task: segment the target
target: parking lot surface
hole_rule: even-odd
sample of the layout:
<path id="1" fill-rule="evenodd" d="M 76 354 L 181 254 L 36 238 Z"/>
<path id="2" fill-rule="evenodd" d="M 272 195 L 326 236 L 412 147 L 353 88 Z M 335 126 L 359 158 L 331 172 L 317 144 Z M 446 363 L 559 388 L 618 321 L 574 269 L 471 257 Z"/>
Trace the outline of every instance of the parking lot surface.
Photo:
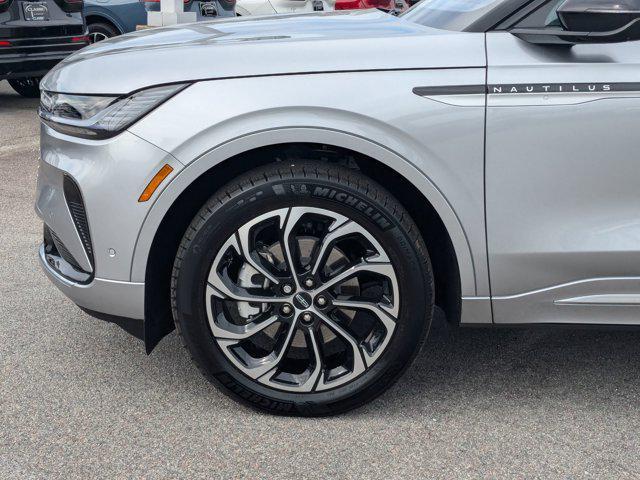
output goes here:
<path id="1" fill-rule="evenodd" d="M 148 357 L 141 343 L 114 325 L 95 320 L 80 311 L 48 282 L 38 266 L 36 251 L 41 239 L 41 225 L 33 210 L 38 153 L 37 101 L 18 98 L 5 82 L 0 82 L 0 473 L 0 478 L 169 478 L 581 478 L 640 478 L 640 332 L 554 329 L 451 330 L 438 321 L 418 361 L 390 392 L 366 407 L 341 417 L 321 419 L 280 418 L 252 412 L 219 393 L 195 368 L 173 333 Z"/>

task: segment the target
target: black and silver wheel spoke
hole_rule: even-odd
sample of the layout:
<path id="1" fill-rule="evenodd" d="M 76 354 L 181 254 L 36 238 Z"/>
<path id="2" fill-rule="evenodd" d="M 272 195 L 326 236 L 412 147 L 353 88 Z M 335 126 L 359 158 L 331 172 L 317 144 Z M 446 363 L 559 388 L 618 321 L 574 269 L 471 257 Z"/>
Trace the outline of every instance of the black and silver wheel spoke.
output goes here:
<path id="1" fill-rule="evenodd" d="M 390 308 L 376 303 L 361 301 L 337 300 L 333 302 L 333 306 L 354 310 L 363 309 L 372 312 L 382 323 L 387 332 L 392 332 L 394 331 L 397 319 L 393 315 L 395 308 Z M 390 339 L 391 335 L 386 335 L 383 340 L 381 345 L 377 348 L 375 352 L 371 353 L 365 351 L 365 361 L 368 367 L 373 364 L 384 350 Z"/>
<path id="2" fill-rule="evenodd" d="M 320 314 L 322 321 L 335 333 L 342 338 L 351 350 L 352 359 L 351 372 L 347 375 L 343 375 L 334 380 L 321 380 L 317 387 L 317 390 L 322 390 L 329 389 L 347 382 L 363 373 L 366 368 L 359 343 L 351 334 L 330 318 L 324 314 Z"/>
<path id="3" fill-rule="evenodd" d="M 227 298 L 238 301 L 258 303 L 271 302 L 285 302 L 286 299 L 273 296 L 258 295 L 251 293 L 248 289 L 234 283 L 229 279 L 225 269 L 221 271 L 217 268 L 212 268 L 209 273 L 208 282 L 213 289 L 210 293 L 222 298 Z M 234 235 L 226 241 L 214 261 L 214 267 L 220 265 L 222 259 L 231 247 L 237 254 L 242 255 L 243 251 L 238 241 L 238 238 Z M 252 262 L 243 257 L 242 259 L 253 266 Z"/>
<path id="4" fill-rule="evenodd" d="M 302 215 L 301 209 L 295 207 L 290 209 L 284 223 L 281 234 L 281 243 L 283 244 L 283 248 L 288 269 L 291 275 L 296 288 L 300 289 L 300 285 L 296 268 L 296 262 L 291 247 L 291 237 L 293 228 Z"/>
<path id="5" fill-rule="evenodd" d="M 239 354 L 229 356 L 233 363 L 245 373 L 252 378 L 257 380 L 271 370 L 277 367 L 288 349 L 295 332 L 295 320 L 293 322 L 285 326 L 286 334 L 283 341 L 280 346 L 273 350 L 269 355 L 259 358 L 253 358 L 247 355 Z M 218 342 L 225 350 L 229 351 L 235 346 L 239 344 L 239 340 L 218 339 Z"/>
<path id="6" fill-rule="evenodd" d="M 322 359 L 316 332 L 312 329 L 307 329 L 305 336 L 308 342 L 308 346 L 312 353 L 313 358 L 307 370 L 301 374 L 291 376 L 298 381 L 295 383 L 287 383 L 277 380 L 277 366 L 259 379 L 261 383 L 272 386 L 276 385 L 278 389 L 300 392 L 310 392 L 315 389 L 322 371 Z"/>
<path id="7" fill-rule="evenodd" d="M 393 266 L 387 254 L 378 241 L 358 223 L 342 215 L 323 209 L 307 207 L 291 207 L 277 210 L 258 216 L 241 227 L 227 239 L 216 255 L 209 273 L 205 301 L 211 331 L 225 356 L 247 376 L 267 386 L 285 391 L 304 392 L 323 391 L 342 385 L 358 377 L 374 364 L 386 348 L 394 332 L 398 316 L 400 300 L 397 280 Z"/>
<path id="8" fill-rule="evenodd" d="M 279 280 L 274 277 L 262 264 L 260 258 L 250 247 L 251 240 L 250 236 L 252 227 L 267 219 L 272 218 L 274 214 L 280 218 L 285 217 L 288 209 L 282 209 L 280 211 L 263 215 L 242 226 L 238 231 L 237 234 L 242 255 L 243 255 L 245 260 L 250 264 L 271 282 L 278 284 Z"/>
<path id="9" fill-rule="evenodd" d="M 324 291 L 334 286 L 338 285 L 351 277 L 355 276 L 360 273 L 367 272 L 374 273 L 387 276 L 393 280 L 395 286 L 395 276 L 392 265 L 389 263 L 376 263 L 362 262 L 347 269 L 338 275 L 332 278 L 321 286 Z"/>
<path id="10" fill-rule="evenodd" d="M 238 325 L 228 322 L 222 315 L 214 320 L 214 315 L 211 306 L 210 300 L 206 306 L 210 325 L 212 332 L 216 338 L 225 339 L 232 339 L 239 340 L 246 339 L 267 328 L 279 320 L 278 315 L 271 315 L 263 319 L 249 322 L 244 325 Z M 207 293 L 207 297 L 218 296 L 212 287 L 208 286 Z"/>
<path id="11" fill-rule="evenodd" d="M 383 262 L 390 262 L 382 248 L 372 235 L 356 223 L 347 219 L 343 216 L 344 222 L 337 220 L 334 228 L 327 234 L 323 240 L 316 258 L 312 273 L 316 274 L 323 265 L 323 260 L 325 260 L 326 253 L 330 250 L 331 246 L 340 238 L 350 235 L 358 234 L 362 235 L 376 248 L 377 252 L 376 261 Z"/>

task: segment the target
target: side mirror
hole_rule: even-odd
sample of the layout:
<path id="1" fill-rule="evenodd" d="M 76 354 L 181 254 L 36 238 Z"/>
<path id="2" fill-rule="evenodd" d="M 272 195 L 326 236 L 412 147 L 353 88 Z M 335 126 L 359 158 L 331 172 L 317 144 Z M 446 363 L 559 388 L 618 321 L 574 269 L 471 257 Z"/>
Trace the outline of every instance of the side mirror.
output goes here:
<path id="1" fill-rule="evenodd" d="M 556 11 L 563 28 L 522 29 L 518 28 L 512 29 L 511 33 L 520 38 L 531 43 L 542 44 L 571 45 L 583 43 L 613 43 L 640 40 L 640 0 L 565 0 Z"/>

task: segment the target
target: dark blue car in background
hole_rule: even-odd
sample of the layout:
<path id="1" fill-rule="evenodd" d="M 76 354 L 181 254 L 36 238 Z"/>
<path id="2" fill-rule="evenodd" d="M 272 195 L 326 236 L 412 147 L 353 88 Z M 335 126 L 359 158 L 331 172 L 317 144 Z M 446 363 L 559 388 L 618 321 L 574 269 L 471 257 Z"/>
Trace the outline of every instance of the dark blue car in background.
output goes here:
<path id="1" fill-rule="evenodd" d="M 85 0 L 84 7 L 84 14 L 92 43 L 135 30 L 137 25 L 143 25 L 147 23 L 147 11 L 160 11 L 160 0 L 151 1 L 135 0 Z M 189 0 L 184 2 L 184 12 L 196 12 L 198 21 L 222 17 L 235 16 L 235 8 L 236 0 Z"/>

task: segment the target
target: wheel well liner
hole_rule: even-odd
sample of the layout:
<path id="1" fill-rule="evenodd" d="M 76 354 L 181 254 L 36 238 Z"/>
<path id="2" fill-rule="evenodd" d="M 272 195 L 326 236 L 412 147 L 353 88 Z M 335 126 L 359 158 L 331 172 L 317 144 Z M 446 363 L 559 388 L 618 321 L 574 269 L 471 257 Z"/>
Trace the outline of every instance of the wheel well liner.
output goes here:
<path id="1" fill-rule="evenodd" d="M 290 143 L 257 148 L 230 158 L 207 171 L 182 192 L 167 212 L 155 234 L 149 253 L 145 275 L 145 327 L 144 337 L 147 353 L 151 352 L 163 337 L 172 331 L 174 327 L 169 298 L 169 292 L 173 262 L 179 244 L 189 224 L 202 205 L 221 187 L 235 177 L 259 166 L 280 161 L 292 161 L 303 159 L 337 163 L 360 171 L 379 183 L 392 193 L 408 211 L 418 226 L 426 243 L 431 260 L 435 278 L 435 304 L 444 311 L 448 321 L 455 324 L 459 323 L 461 308 L 461 283 L 458 263 L 452 241 L 439 215 L 427 200 L 413 184 L 390 168 L 375 159 L 344 148 L 324 144 L 302 143 Z"/>

